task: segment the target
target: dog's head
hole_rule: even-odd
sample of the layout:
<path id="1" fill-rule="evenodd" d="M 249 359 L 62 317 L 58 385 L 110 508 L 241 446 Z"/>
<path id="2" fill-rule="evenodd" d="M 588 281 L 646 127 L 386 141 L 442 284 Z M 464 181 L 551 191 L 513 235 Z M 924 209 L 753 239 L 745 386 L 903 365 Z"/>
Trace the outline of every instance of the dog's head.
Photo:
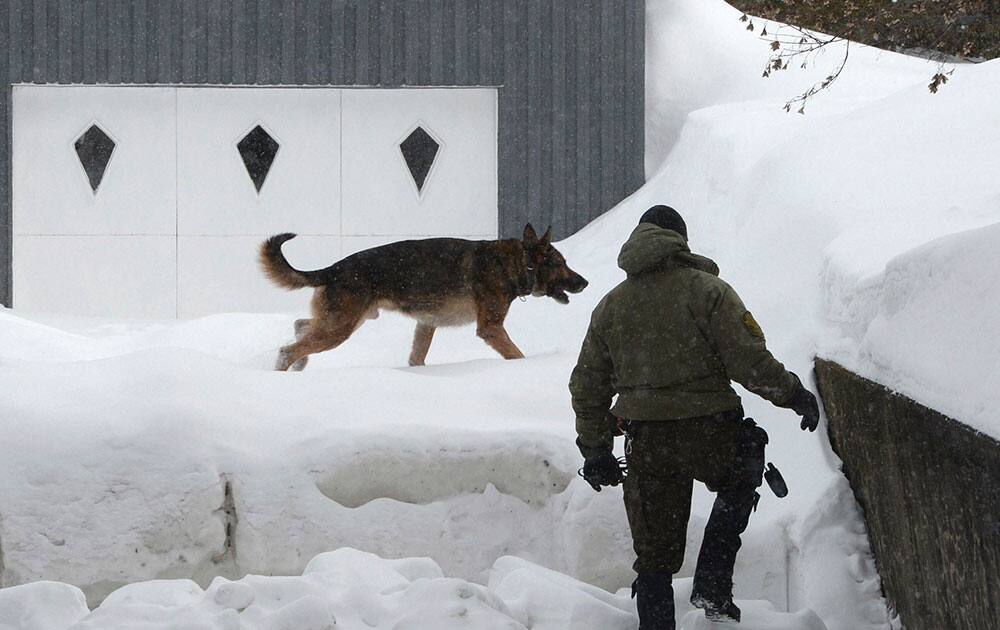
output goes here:
<path id="1" fill-rule="evenodd" d="M 578 293 L 588 286 L 588 281 L 568 267 L 565 259 L 559 251 L 551 245 L 551 227 L 539 238 L 530 222 L 525 228 L 522 241 L 529 273 L 533 272 L 533 284 L 531 294 L 537 297 L 548 296 L 563 304 L 567 304 L 569 300 L 567 293 Z"/>

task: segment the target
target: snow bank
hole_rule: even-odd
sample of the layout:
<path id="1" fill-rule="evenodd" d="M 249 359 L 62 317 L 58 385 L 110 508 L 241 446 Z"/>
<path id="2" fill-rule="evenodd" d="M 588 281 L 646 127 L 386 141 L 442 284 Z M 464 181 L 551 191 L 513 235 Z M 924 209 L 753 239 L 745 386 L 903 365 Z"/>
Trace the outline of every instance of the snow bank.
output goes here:
<path id="1" fill-rule="evenodd" d="M 564 630 L 568 628 L 611 630 L 635 628 L 634 610 L 628 597 L 617 596 L 514 558 L 499 558 L 488 587 L 444 576 L 438 564 L 427 558 L 388 560 L 347 548 L 313 557 L 299 577 L 270 577 L 250 575 L 236 581 L 216 577 L 205 591 L 191 580 L 160 580 L 132 584 L 114 591 L 92 613 L 83 606 L 83 593 L 72 587 L 50 583 L 39 583 L 0 591 L 0 620 L 14 628 L 56 630 L 152 629 L 195 628 L 202 630 L 288 630 L 369 629 L 445 630 L 470 627 L 479 630 Z"/>
<path id="2" fill-rule="evenodd" d="M 571 562 L 577 574 L 611 586 L 628 580 L 628 565 L 608 561 L 627 552 L 629 540 L 620 534 L 609 538 L 617 544 L 583 552 L 586 546 L 555 534 L 578 526 L 603 506 L 575 498 L 588 486 L 574 476 L 578 464 L 554 382 L 565 378 L 567 359 L 538 358 L 518 365 L 492 360 L 424 369 L 360 368 L 331 371 L 316 369 L 296 375 L 244 368 L 187 350 L 162 348 L 91 361 L 52 363 L 0 358 L 0 380 L 5 385 L 0 444 L 0 546 L 4 553 L 3 579 L 7 584 L 55 576 L 83 587 L 93 603 L 118 586 L 139 579 L 185 576 L 206 583 L 214 574 L 299 573 L 310 557 L 333 547 L 354 546 L 389 556 L 429 555 L 439 559 L 451 574 L 471 578 L 482 574 L 503 553 L 520 553 L 560 568 Z M 253 326 L 242 329 L 236 316 L 225 326 L 228 336 L 253 339 Z M 626 527 L 616 508 L 604 526 L 619 531 Z M 466 345 L 482 343 L 466 330 Z M 219 330 L 221 347 L 230 345 Z"/>
<path id="3" fill-rule="evenodd" d="M 779 25 L 754 17 L 755 32 L 747 32 L 745 23 L 738 21 L 742 13 L 723 1 L 647 0 L 646 31 L 646 112 L 646 175 L 653 175 L 676 143 L 689 113 L 711 106 L 755 102 L 776 110 L 834 71 L 843 56 L 845 43 L 830 45 L 804 68 L 775 73 L 765 80 L 761 74 L 771 54 L 768 40 L 758 36 L 765 26 L 773 34 Z M 851 45 L 851 59 L 832 89 L 810 100 L 808 107 L 812 118 L 841 114 L 868 103 L 873 99 L 919 83 L 926 85 L 938 67 L 930 62 L 887 52 L 855 43 Z M 786 122 L 791 125 L 801 124 L 788 116 Z M 748 125 L 744 130 L 752 137 L 753 129 Z"/>
<path id="4" fill-rule="evenodd" d="M 76 587 L 55 582 L 41 581 L 0 590 L 0 630 L 46 630 L 69 627 L 89 613 L 83 593 Z"/>
<path id="5" fill-rule="evenodd" d="M 1000 223 L 940 238 L 891 259 L 882 271 L 853 286 L 832 283 L 829 307 L 832 321 L 839 326 L 821 348 L 824 356 L 942 413 L 964 421 L 977 430 L 1000 438 L 1000 348 L 996 339 L 1000 324 Z"/>
<path id="6" fill-rule="evenodd" d="M 158 580 L 130 584 L 112 592 L 94 611 L 88 611 L 78 588 L 44 581 L 0 591 L 0 627 L 53 630 L 155 629 L 244 630 L 367 630 L 371 628 L 418 630 L 442 630 L 466 628 L 481 630 L 634 630 L 636 622 L 634 604 L 626 590 L 616 595 L 518 558 L 501 556 L 494 564 L 486 586 L 444 576 L 440 567 L 427 557 L 389 560 L 351 549 L 342 549 L 313 557 L 299 577 L 272 577 L 249 575 L 235 582 L 218 576 L 205 590 L 191 580 Z M 770 601 L 740 601 L 744 611 L 743 625 L 752 630 L 827 630 L 814 612 L 781 613 Z M 691 580 L 679 580 L 680 609 L 689 611 L 680 627 L 692 630 L 706 628 L 703 614 L 687 605 Z"/>

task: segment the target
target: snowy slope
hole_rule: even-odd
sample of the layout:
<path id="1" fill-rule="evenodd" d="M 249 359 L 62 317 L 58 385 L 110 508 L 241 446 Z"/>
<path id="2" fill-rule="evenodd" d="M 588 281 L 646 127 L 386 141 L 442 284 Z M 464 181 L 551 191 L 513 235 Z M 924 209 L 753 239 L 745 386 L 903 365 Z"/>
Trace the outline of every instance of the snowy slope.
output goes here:
<path id="1" fill-rule="evenodd" d="M 996 362 L 996 331 L 997 264 L 990 259 L 1000 213 L 996 125 L 990 113 L 998 95 L 998 64 L 960 69 L 938 96 L 927 95 L 928 64 L 871 49 L 856 50 L 844 78 L 800 116 L 784 114 L 779 105 L 801 89 L 793 73 L 766 82 L 758 77 L 768 49 L 737 22 L 738 13 L 716 0 L 665 0 L 648 6 L 650 163 L 667 154 L 663 138 L 677 139 L 646 187 L 558 247 L 592 285 L 565 307 L 543 299 L 514 304 L 507 328 L 529 358 L 503 363 L 467 328 L 439 333 L 424 369 L 404 367 L 413 323 L 390 315 L 368 323 L 340 349 L 315 357 L 304 373 L 269 372 L 277 348 L 289 340 L 295 314 L 227 314 L 181 322 L 71 320 L 51 315 L 0 311 L 0 543 L 4 585 L 51 578 L 80 586 L 93 606 L 124 583 L 180 576 L 198 581 L 138 583 L 114 593 L 77 628 L 162 627 L 177 619 L 207 628 L 329 627 L 332 616 L 341 627 L 435 627 L 627 628 L 634 620 L 628 594 L 610 595 L 571 578 L 616 591 L 632 581 L 630 541 L 619 489 L 595 493 L 579 479 L 566 383 L 593 304 L 623 276 L 614 263 L 619 246 L 647 205 L 670 202 L 687 217 L 694 249 L 714 258 L 761 322 L 774 353 L 805 378 L 816 350 L 930 404 L 987 426 L 994 385 L 972 377 Z M 781 466 L 793 494 L 783 501 L 766 494 L 750 525 L 736 571 L 736 593 L 748 611 L 746 627 L 858 630 L 889 627 L 863 523 L 838 463 L 822 435 L 801 433 L 794 415 L 746 395 L 746 408 L 772 434 L 769 458 Z M 66 628 L 89 613 L 76 590 L 41 582 L 0 591 L 0 627 Z M 689 576 L 712 496 L 697 489 L 683 577 Z M 310 558 L 344 547 L 388 558 L 432 557 L 398 564 L 348 550 Z M 677 582 L 678 620 L 687 612 L 683 578 Z M 243 577 L 247 573 L 301 577 Z"/>
<path id="2" fill-rule="evenodd" d="M 806 67 L 775 73 L 765 80 L 760 77 L 770 55 L 767 41 L 758 37 L 764 28 L 773 36 L 778 25 L 754 18 L 755 32 L 746 31 L 747 24 L 739 21 L 741 13 L 722 1 L 714 0 L 699 3 L 682 0 L 647 0 L 646 32 L 646 168 L 648 177 L 654 174 L 675 144 L 690 112 L 713 106 L 766 101 L 765 108 L 779 107 L 834 71 L 842 58 L 845 44 L 833 44 L 809 60 Z M 933 63 L 852 44 L 851 59 L 832 90 L 820 94 L 807 105 L 812 120 L 849 111 L 880 97 L 917 84 L 927 84 L 938 67 Z M 759 128 L 751 124 L 742 126 L 739 140 L 744 143 L 767 145 L 775 124 Z M 783 119 L 787 127 L 813 124 L 790 116 Z M 742 150 L 729 157 L 742 157 Z"/>
<path id="3" fill-rule="evenodd" d="M 648 3 L 647 86 L 647 168 L 653 166 L 649 183 L 622 207 L 667 201 L 687 213 L 694 246 L 713 256 L 764 325 L 780 351 L 783 338 L 801 337 L 802 348 L 787 348 L 792 354 L 819 353 L 993 436 L 1000 436 L 997 408 L 1000 313 L 995 307 L 1000 266 L 991 250 L 996 230 L 978 230 L 1000 222 L 1000 121 L 995 103 L 1000 99 L 1000 60 L 957 67 L 951 81 L 934 95 L 926 89 L 936 64 L 852 44 L 850 61 L 836 84 L 810 101 L 805 116 L 786 114 L 779 107 L 836 67 L 842 49 L 831 48 L 805 70 L 789 70 L 761 79 L 761 42 L 738 21 L 740 13 L 722 2 L 691 3 L 666 0 Z M 603 216 L 610 230 L 626 230 L 628 221 Z M 669 160 L 658 159 L 669 145 Z M 689 72 L 661 71 L 680 66 Z"/>

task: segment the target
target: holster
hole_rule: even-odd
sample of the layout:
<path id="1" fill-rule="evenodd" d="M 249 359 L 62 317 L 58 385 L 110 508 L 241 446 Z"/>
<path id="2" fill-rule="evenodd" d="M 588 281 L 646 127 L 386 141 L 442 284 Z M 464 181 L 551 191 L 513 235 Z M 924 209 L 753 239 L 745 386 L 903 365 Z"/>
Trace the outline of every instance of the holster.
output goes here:
<path id="1" fill-rule="evenodd" d="M 746 418 L 742 420 L 743 432 L 743 440 L 741 456 L 741 472 L 747 481 L 753 480 L 754 488 L 760 487 L 763 481 L 767 481 L 769 487 L 778 498 L 782 498 L 788 495 L 788 488 L 781 474 L 773 463 L 768 463 L 765 471 L 765 448 L 769 440 L 766 431 L 751 418 Z"/>
<path id="2" fill-rule="evenodd" d="M 742 422 L 743 436 L 739 457 L 739 473 L 741 480 L 747 483 L 751 483 L 754 488 L 760 487 L 763 482 L 763 476 L 765 465 L 765 448 L 769 441 L 766 431 L 751 418 L 744 418 Z"/>

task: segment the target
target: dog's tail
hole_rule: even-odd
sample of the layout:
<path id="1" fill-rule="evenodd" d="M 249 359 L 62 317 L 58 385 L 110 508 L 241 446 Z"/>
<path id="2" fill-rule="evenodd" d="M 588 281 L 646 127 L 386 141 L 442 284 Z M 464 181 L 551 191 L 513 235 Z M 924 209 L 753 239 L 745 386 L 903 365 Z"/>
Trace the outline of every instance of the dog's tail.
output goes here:
<path id="1" fill-rule="evenodd" d="M 301 271 L 292 267 L 283 254 L 281 248 L 283 243 L 295 237 L 295 233 L 284 233 L 272 236 L 261 244 L 259 251 L 259 262 L 264 273 L 271 281 L 282 288 L 291 289 L 297 289 L 309 286 L 317 286 L 322 284 L 317 271 Z"/>

